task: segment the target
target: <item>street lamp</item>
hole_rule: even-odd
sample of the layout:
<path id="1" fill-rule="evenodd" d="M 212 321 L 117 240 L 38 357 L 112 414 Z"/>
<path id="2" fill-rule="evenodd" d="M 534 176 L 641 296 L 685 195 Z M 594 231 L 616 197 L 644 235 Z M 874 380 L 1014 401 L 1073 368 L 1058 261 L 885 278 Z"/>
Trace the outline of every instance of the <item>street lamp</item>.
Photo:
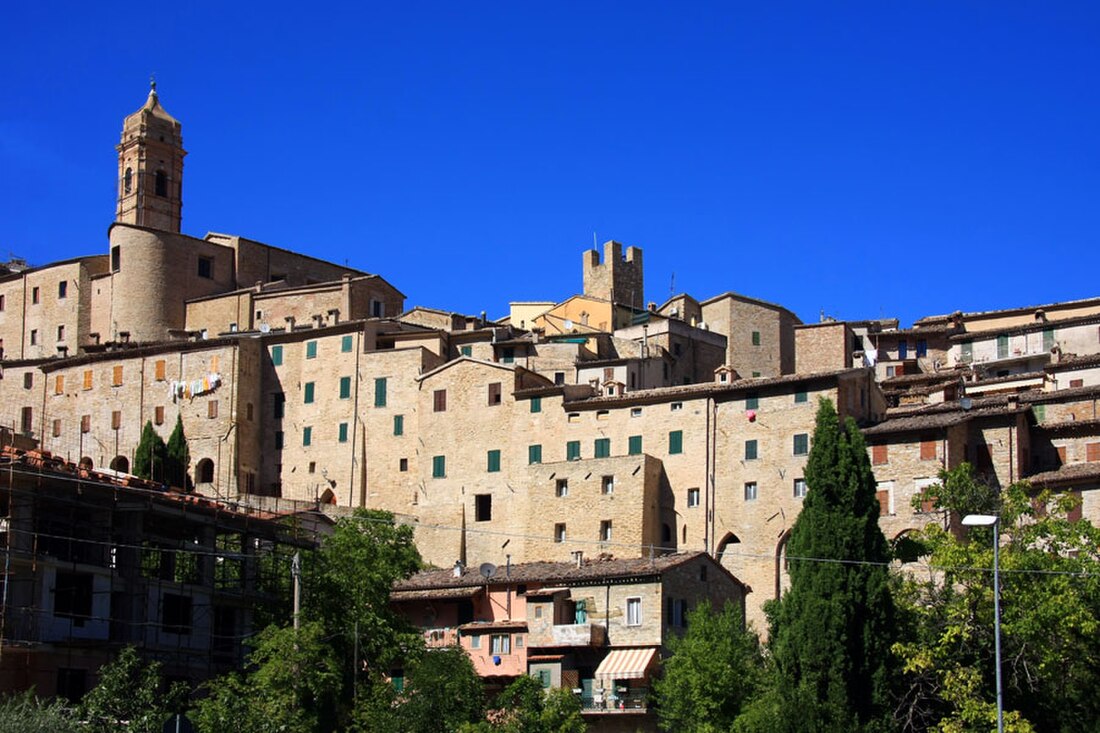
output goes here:
<path id="1" fill-rule="evenodd" d="M 1003 704 L 1001 670 L 1000 607 L 999 574 L 999 517 L 994 515 L 971 514 L 964 516 L 961 523 L 965 526 L 992 526 L 994 530 L 993 551 L 994 608 L 996 683 L 997 724 L 998 733 L 1003 733 Z"/>

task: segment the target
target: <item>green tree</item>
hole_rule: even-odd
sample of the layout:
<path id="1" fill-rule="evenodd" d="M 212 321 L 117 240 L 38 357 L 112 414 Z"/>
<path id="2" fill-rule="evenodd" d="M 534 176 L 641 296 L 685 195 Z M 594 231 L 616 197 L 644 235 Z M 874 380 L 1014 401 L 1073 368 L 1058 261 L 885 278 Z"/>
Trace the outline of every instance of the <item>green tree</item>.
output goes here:
<path id="1" fill-rule="evenodd" d="M 813 443 L 805 473 L 808 492 L 787 543 L 791 589 L 767 608 L 771 630 L 769 647 L 775 664 L 780 699 L 778 729 L 785 731 L 852 731 L 885 729 L 890 709 L 891 657 L 895 611 L 889 584 L 887 543 L 878 525 L 879 507 L 875 493 L 876 485 L 862 435 L 852 419 L 841 422 L 831 402 L 822 399 L 818 410 Z"/>
<path id="2" fill-rule="evenodd" d="M 1003 683 L 1007 730 L 1092 731 L 1100 724 L 1100 702 L 1090 692 L 1100 681 L 1100 532 L 1087 521 L 1069 521 L 1069 513 L 1080 500 L 1075 496 L 1032 491 L 1026 484 L 1014 484 L 999 494 L 975 479 L 968 464 L 941 474 L 941 484 L 931 491 L 936 506 L 956 519 L 968 513 L 999 513 L 1001 526 L 1000 541 Z M 905 636 L 895 647 L 903 661 L 907 693 L 900 701 L 897 715 L 903 730 L 959 731 L 991 727 L 995 720 L 995 670 L 992 571 L 992 528 L 957 528 L 953 530 L 931 524 L 918 535 L 932 572 L 924 576 L 912 573 L 904 578 L 898 595 Z"/>
<path id="3" fill-rule="evenodd" d="M 100 669 L 98 685 L 86 694 L 80 705 L 80 715 L 88 724 L 87 730 L 105 733 L 117 731 L 122 721 L 128 721 L 125 730 L 131 733 L 160 733 L 164 722 L 178 709 L 187 691 L 185 685 L 176 683 L 164 691 L 160 673 L 161 664 L 155 661 L 144 663 L 134 647 L 124 647 L 117 658 Z"/>
<path id="4" fill-rule="evenodd" d="M 61 702 L 48 703 L 35 697 L 31 690 L 24 693 L 0 699 L 0 733 L 78 733 L 82 728 Z"/>
<path id="5" fill-rule="evenodd" d="M 202 733 L 312 733 L 335 730 L 341 679 L 339 662 L 324 638 L 324 631 L 319 623 L 307 623 L 298 629 L 270 626 L 257 636 L 253 652 L 249 655 L 249 669 L 246 677 L 233 673 L 213 680 L 206 685 L 208 696 L 198 702 L 192 718 Z"/>
<path id="6" fill-rule="evenodd" d="M 409 664 L 400 690 L 390 683 L 376 684 L 362 696 L 351 730 L 366 733 L 451 733 L 482 720 L 484 709 L 483 685 L 468 655 L 461 647 L 455 645 L 445 648 L 428 650 Z"/>
<path id="7" fill-rule="evenodd" d="M 571 690 L 560 688 L 544 690 L 541 684 L 530 675 L 522 675 L 501 692 L 487 716 L 490 720 L 467 725 L 460 729 L 464 733 L 583 733 L 587 728 L 582 716 L 580 700 Z"/>
<path id="8" fill-rule="evenodd" d="M 133 472 L 136 476 L 155 481 L 165 481 L 165 471 L 166 446 L 164 442 L 156 432 L 151 421 L 147 421 L 143 429 L 139 443 L 135 449 L 133 465 Z"/>
<path id="9" fill-rule="evenodd" d="M 166 447 L 165 462 L 165 480 L 171 486 L 183 489 L 189 489 L 187 472 L 190 462 L 190 456 L 188 443 L 185 435 L 181 416 L 177 414 L 176 424 L 170 436 Z"/>
<path id="10" fill-rule="evenodd" d="M 756 635 L 744 627 L 741 611 L 733 604 L 728 602 L 721 612 L 715 612 L 706 601 L 687 614 L 687 630 L 683 636 L 669 638 L 671 655 L 663 664 L 663 675 L 654 685 L 661 729 L 681 733 L 715 733 L 729 730 L 747 702 L 756 694 L 763 672 L 763 662 Z"/>

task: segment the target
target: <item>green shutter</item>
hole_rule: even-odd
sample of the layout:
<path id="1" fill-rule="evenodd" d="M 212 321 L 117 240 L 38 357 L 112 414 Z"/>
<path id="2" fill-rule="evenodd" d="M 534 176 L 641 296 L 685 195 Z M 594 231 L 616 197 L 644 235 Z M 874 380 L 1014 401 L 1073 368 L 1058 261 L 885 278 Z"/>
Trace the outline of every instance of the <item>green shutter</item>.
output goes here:
<path id="1" fill-rule="evenodd" d="M 1053 328 L 1043 329 L 1042 336 L 1042 347 L 1044 352 L 1049 352 L 1055 344 L 1055 333 Z"/>
<path id="2" fill-rule="evenodd" d="M 347 442 L 348 438 L 348 423 L 344 422 L 339 424 L 338 431 L 338 440 L 341 444 Z"/>
<path id="3" fill-rule="evenodd" d="M 375 378 L 374 407 L 385 407 L 387 403 L 387 378 Z"/>
<path id="4" fill-rule="evenodd" d="M 998 335 L 996 339 L 997 359 L 1008 358 L 1009 340 L 1008 335 Z"/>
<path id="5" fill-rule="evenodd" d="M 753 460 L 757 458 L 757 440 L 747 440 L 745 443 L 745 460 Z"/>
<path id="6" fill-rule="evenodd" d="M 304 403 L 309 404 L 314 402 L 315 392 L 315 382 L 307 382 L 304 387 Z"/>
<path id="7" fill-rule="evenodd" d="M 794 399 L 795 403 L 804 403 L 808 402 L 808 393 L 805 391 L 796 392 Z"/>
<path id="8" fill-rule="evenodd" d="M 541 397 L 534 397 L 530 399 L 530 413 L 541 413 Z"/>
<path id="9" fill-rule="evenodd" d="M 542 446 L 539 444 L 535 445 L 530 445 L 528 450 L 529 456 L 529 464 L 541 464 L 542 460 Z"/>
<path id="10" fill-rule="evenodd" d="M 487 452 L 487 472 L 500 472 L 501 454 L 500 450 L 491 450 Z"/>
<path id="11" fill-rule="evenodd" d="M 283 345 L 274 345 L 271 349 L 271 358 L 273 366 L 280 366 L 283 362 Z"/>
<path id="12" fill-rule="evenodd" d="M 341 377 L 339 384 L 339 399 L 346 399 L 350 398 L 351 392 L 351 377 Z"/>
<path id="13" fill-rule="evenodd" d="M 682 431 L 678 430 L 669 432 L 669 454 L 681 454 L 683 451 L 683 438 Z"/>
<path id="14" fill-rule="evenodd" d="M 353 341 L 352 335 L 344 335 L 341 340 L 341 351 L 346 353 L 352 351 Z"/>
<path id="15" fill-rule="evenodd" d="M 306 345 L 306 358 L 311 359 L 316 358 L 317 354 L 317 341 L 309 341 Z"/>
<path id="16" fill-rule="evenodd" d="M 808 434 L 795 434 L 793 444 L 794 455 L 806 455 L 808 452 Z"/>
<path id="17" fill-rule="evenodd" d="M 432 478 L 441 478 L 445 477 L 446 473 L 445 456 L 434 456 L 432 460 Z"/>
<path id="18" fill-rule="evenodd" d="M 757 394 L 753 394 L 746 397 L 745 410 L 752 410 L 759 409 L 759 398 Z"/>
<path id="19" fill-rule="evenodd" d="M 610 456 L 610 438 L 601 438 L 595 440 L 594 449 L 594 456 L 597 458 L 605 458 Z"/>
<path id="20" fill-rule="evenodd" d="M 395 415 L 393 419 L 393 436 L 399 436 L 403 435 L 403 415 Z"/>
<path id="21" fill-rule="evenodd" d="M 628 437 L 628 453 L 631 455 L 640 455 L 642 452 L 642 435 L 636 435 Z"/>
<path id="22" fill-rule="evenodd" d="M 461 355 L 465 357 L 472 357 L 472 346 L 461 346 L 460 351 Z"/>
<path id="23" fill-rule="evenodd" d="M 753 346 L 760 346 L 761 342 L 761 336 L 759 331 L 751 331 L 751 341 Z"/>
<path id="24" fill-rule="evenodd" d="M 578 460 L 580 457 L 580 441 L 569 441 L 567 443 L 566 460 Z"/>
<path id="25" fill-rule="evenodd" d="M 310 446 L 312 437 L 312 428 L 308 426 L 303 428 L 303 446 Z"/>

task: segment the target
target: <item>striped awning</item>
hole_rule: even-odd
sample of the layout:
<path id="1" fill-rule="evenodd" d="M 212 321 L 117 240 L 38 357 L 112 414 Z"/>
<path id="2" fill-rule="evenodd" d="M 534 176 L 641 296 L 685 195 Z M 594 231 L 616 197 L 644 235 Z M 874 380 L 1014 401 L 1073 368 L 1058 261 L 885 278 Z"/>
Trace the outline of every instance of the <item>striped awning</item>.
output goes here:
<path id="1" fill-rule="evenodd" d="M 656 648 L 640 648 L 636 649 L 618 649 L 610 651 L 597 668 L 594 677 L 608 680 L 625 679 L 637 679 L 645 677 L 649 667 L 653 661 L 656 653 Z"/>

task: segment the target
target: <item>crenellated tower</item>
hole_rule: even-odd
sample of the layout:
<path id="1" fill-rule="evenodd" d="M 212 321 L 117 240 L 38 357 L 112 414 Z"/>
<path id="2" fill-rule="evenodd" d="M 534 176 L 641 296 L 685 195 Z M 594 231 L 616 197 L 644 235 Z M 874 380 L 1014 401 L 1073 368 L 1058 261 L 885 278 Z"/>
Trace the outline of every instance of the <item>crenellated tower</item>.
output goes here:
<path id="1" fill-rule="evenodd" d="M 120 142 L 117 147 L 119 167 L 116 221 L 171 232 L 179 232 L 181 227 L 183 158 L 186 154 L 183 148 L 180 122 L 167 113 L 160 103 L 156 89 L 156 82 L 152 81 L 148 98 L 140 109 L 125 118 Z"/>

